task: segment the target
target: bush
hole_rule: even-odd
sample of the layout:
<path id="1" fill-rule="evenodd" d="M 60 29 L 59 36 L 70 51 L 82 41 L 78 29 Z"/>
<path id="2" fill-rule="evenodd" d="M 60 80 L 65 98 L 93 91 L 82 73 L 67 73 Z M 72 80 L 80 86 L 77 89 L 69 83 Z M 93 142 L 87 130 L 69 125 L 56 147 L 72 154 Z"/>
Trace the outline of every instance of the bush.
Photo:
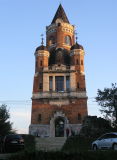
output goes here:
<path id="1" fill-rule="evenodd" d="M 24 139 L 25 146 L 25 150 L 32 151 L 36 150 L 35 149 L 35 137 L 31 135 L 27 135 L 23 134 L 22 136 Z"/>
<path id="2" fill-rule="evenodd" d="M 69 137 L 64 145 L 62 149 L 62 151 L 69 152 L 73 152 L 86 151 L 91 150 L 91 145 L 94 139 L 93 138 L 89 138 L 83 137 L 79 135 L 80 136 Z"/>
<path id="3" fill-rule="evenodd" d="M 27 151 L 23 152 L 23 153 L 12 156 L 9 160 L 116 160 L 117 154 L 117 152 L 107 151 L 109 152 L 105 151 L 101 152 L 102 151 L 98 152 L 91 151 L 83 152 L 70 153 L 60 152 L 44 152 L 40 151 L 36 152 L 37 151 L 30 152 L 26 152 Z"/>

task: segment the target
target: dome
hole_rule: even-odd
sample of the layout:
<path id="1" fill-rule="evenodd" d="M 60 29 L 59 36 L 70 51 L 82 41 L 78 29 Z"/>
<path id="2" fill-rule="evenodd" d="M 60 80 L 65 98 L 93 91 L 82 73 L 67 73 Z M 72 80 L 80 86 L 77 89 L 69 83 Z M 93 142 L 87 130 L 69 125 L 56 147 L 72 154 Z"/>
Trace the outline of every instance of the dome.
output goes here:
<path id="1" fill-rule="evenodd" d="M 41 50 L 46 50 L 47 52 L 47 50 L 46 46 L 40 45 L 42 46 L 37 47 L 36 50 L 36 51 Z"/>
<path id="2" fill-rule="evenodd" d="M 79 44 L 76 42 L 76 44 L 71 47 L 71 50 L 76 49 L 80 49 L 84 50 L 83 46 Z"/>

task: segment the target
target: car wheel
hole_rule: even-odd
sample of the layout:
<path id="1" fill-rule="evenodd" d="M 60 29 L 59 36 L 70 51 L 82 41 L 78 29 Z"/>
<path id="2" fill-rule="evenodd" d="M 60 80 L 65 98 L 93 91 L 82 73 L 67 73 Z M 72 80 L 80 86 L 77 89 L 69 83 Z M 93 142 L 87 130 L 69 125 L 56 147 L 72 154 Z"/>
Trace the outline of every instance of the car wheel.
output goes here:
<path id="1" fill-rule="evenodd" d="M 117 152 L 117 143 L 113 144 L 113 150 L 116 150 Z"/>
<path id="2" fill-rule="evenodd" d="M 97 145 L 93 145 L 93 149 L 95 152 L 98 148 Z"/>

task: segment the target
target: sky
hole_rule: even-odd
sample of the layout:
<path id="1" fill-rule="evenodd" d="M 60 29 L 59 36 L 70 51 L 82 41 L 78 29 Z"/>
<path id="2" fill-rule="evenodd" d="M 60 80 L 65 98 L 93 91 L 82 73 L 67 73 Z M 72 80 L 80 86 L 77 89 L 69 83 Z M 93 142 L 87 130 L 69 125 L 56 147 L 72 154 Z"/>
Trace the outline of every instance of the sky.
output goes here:
<path id="1" fill-rule="evenodd" d="M 88 111 L 89 115 L 95 115 L 100 116 L 100 108 L 96 103 L 94 97 L 96 97 L 98 88 L 103 90 L 105 86 L 106 87 L 111 87 L 111 83 L 117 83 L 117 0 L 42 0 L 0 0 L 0 105 L 4 103 L 7 105 L 11 116 L 10 120 L 13 122 L 13 127 L 20 133 L 28 133 L 28 128 L 30 124 L 31 112 L 31 101 L 33 82 L 34 70 L 34 66 L 35 62 L 34 55 L 35 49 L 40 45 L 41 41 L 40 35 L 45 33 L 46 26 L 50 24 L 60 3 L 61 3 L 64 9 L 71 24 L 75 25 L 78 35 L 78 43 L 84 46 L 85 52 L 85 74 L 86 78 L 87 94 L 89 98 L 88 103 Z"/>

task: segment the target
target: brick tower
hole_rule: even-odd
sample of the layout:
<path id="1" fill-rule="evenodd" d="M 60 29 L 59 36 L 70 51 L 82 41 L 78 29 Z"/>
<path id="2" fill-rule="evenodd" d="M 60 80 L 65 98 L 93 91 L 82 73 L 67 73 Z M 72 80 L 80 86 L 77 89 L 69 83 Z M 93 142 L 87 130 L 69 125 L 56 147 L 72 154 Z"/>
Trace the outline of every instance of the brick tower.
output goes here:
<path id="1" fill-rule="evenodd" d="M 80 131 L 84 117 L 87 115 L 87 99 L 85 82 L 84 65 L 84 50 L 82 46 L 76 42 L 75 43 L 74 27 L 75 26 L 71 25 L 65 13 L 63 8 L 60 3 L 60 5 L 50 25 L 46 27 L 46 47 L 43 43 L 43 37 L 41 46 L 37 47 L 35 53 L 35 70 L 33 90 L 32 101 L 32 105 L 31 124 L 29 128 L 29 133 L 35 135 L 42 137 L 62 137 L 66 136 L 66 132 L 69 128 L 69 135 L 72 133 L 76 134 Z"/>

